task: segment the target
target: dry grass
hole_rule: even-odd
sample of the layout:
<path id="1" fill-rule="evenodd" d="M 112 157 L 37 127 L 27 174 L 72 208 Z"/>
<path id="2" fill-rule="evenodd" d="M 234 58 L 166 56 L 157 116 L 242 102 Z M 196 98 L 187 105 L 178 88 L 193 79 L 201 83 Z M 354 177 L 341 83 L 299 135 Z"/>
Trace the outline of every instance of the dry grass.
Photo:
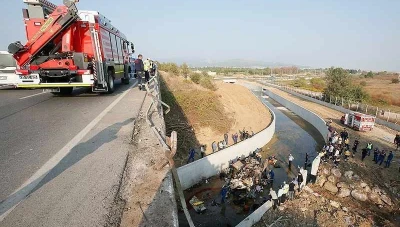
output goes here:
<path id="1" fill-rule="evenodd" d="M 369 79 L 361 78 L 363 79 L 355 78 L 353 79 L 355 83 L 355 80 L 358 84 L 364 82 L 367 84 L 364 87 L 367 92 L 371 97 L 371 104 L 381 106 L 390 105 L 397 110 L 400 110 L 400 84 L 396 84 L 392 83 L 392 79 L 397 78 L 397 76 L 391 76 L 387 75 L 385 76 L 377 76 L 373 78 L 367 78 Z"/>

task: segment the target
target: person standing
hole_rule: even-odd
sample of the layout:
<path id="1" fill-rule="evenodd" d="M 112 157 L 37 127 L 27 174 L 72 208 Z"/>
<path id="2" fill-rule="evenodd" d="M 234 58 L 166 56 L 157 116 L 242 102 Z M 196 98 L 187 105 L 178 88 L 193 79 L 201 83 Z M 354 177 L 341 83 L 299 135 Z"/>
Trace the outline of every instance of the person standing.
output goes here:
<path id="1" fill-rule="evenodd" d="M 354 157 L 356 152 L 357 152 L 358 147 L 359 143 L 359 140 L 356 138 L 354 142 L 352 150 L 353 152 L 352 153 L 352 157 Z"/>
<path id="2" fill-rule="evenodd" d="M 392 151 L 391 150 L 387 158 L 385 165 L 386 168 L 389 168 L 390 166 L 390 164 L 394 156 Z"/>
<path id="3" fill-rule="evenodd" d="M 373 148 L 373 144 L 370 142 L 368 142 L 366 147 L 368 155 L 369 157 L 371 153 L 371 151 Z"/>
<path id="4" fill-rule="evenodd" d="M 271 186 L 273 185 L 274 177 L 275 174 L 273 170 L 271 169 L 269 172 L 269 179 Z"/>
<path id="5" fill-rule="evenodd" d="M 290 171 L 292 164 L 292 163 L 294 159 L 295 158 L 291 155 L 293 154 L 290 154 L 288 159 L 289 163 L 288 166 Z"/>
<path id="6" fill-rule="evenodd" d="M 146 83 L 149 82 L 150 76 L 150 71 L 149 73 L 150 67 L 150 58 L 148 58 L 144 61 L 144 65 L 145 79 Z"/>
<path id="7" fill-rule="evenodd" d="M 283 188 L 282 201 L 280 202 L 284 203 L 286 201 L 289 190 L 289 184 L 287 184 L 284 180 L 283 184 Z"/>
<path id="8" fill-rule="evenodd" d="M 205 147 L 206 146 L 202 145 L 200 147 L 201 158 L 203 158 L 205 155 Z"/>
<path id="9" fill-rule="evenodd" d="M 273 209 L 275 210 L 277 208 L 278 202 L 278 197 L 276 193 L 271 186 L 270 191 L 270 195 L 273 202 Z"/>
<path id="10" fill-rule="evenodd" d="M 228 142 L 228 133 L 226 133 L 224 134 L 224 138 L 226 145 L 227 147 L 229 143 Z"/>
<path id="11" fill-rule="evenodd" d="M 295 185 L 294 180 L 295 182 L 295 178 L 293 178 L 293 180 L 289 183 L 289 187 L 288 196 L 289 200 L 293 200 L 294 199 Z"/>
<path id="12" fill-rule="evenodd" d="M 400 146 L 400 135 L 398 134 L 397 133 L 394 139 L 394 144 L 396 145 L 396 149 L 397 151 Z"/>
<path id="13" fill-rule="evenodd" d="M 309 158 L 309 156 L 307 152 L 306 154 L 304 166 L 304 169 L 306 169 L 308 164 Z"/>
<path id="14" fill-rule="evenodd" d="M 301 172 L 299 172 L 297 177 L 298 187 L 298 191 L 299 193 L 301 189 L 301 185 L 303 181 L 303 176 Z"/>
<path id="15" fill-rule="evenodd" d="M 368 152 L 367 148 L 363 148 L 365 149 L 362 149 L 362 162 L 364 160 L 368 153 Z"/>
<path id="16" fill-rule="evenodd" d="M 345 157 L 345 161 L 349 161 L 348 160 L 351 155 L 351 152 L 347 149 L 346 150 L 344 153 Z"/>
<path id="17" fill-rule="evenodd" d="M 344 129 L 341 133 L 340 135 L 343 141 L 345 141 L 348 137 L 349 136 L 346 128 L 344 128 Z"/>
<path id="18" fill-rule="evenodd" d="M 278 191 L 278 206 L 282 205 L 280 204 L 284 202 L 282 200 L 283 190 L 283 185 L 281 185 Z"/>
<path id="19" fill-rule="evenodd" d="M 187 163 L 187 164 L 194 161 L 195 155 L 195 149 L 193 148 L 191 148 L 189 152 L 189 157 Z"/>
<path id="20" fill-rule="evenodd" d="M 378 157 L 379 161 L 378 160 L 379 164 L 380 166 L 383 162 L 386 156 L 386 154 L 385 150 L 382 150 L 380 154 L 379 155 L 379 159 Z"/>
<path id="21" fill-rule="evenodd" d="M 374 151 L 374 156 L 373 161 L 377 164 L 378 163 L 378 159 L 379 155 L 380 152 L 378 148 L 375 148 Z"/>
<path id="22" fill-rule="evenodd" d="M 218 147 L 216 142 L 215 140 L 212 144 L 212 147 L 213 153 L 217 151 L 218 149 Z"/>
<path id="23" fill-rule="evenodd" d="M 225 186 L 221 189 L 220 193 L 221 197 L 221 204 L 225 203 L 225 200 L 228 192 L 228 188 L 229 187 Z"/>
<path id="24" fill-rule="evenodd" d="M 144 71 L 144 65 L 142 59 L 143 58 L 142 54 L 139 54 L 137 59 L 136 59 L 134 63 L 135 63 L 135 69 L 137 77 L 139 90 L 142 90 L 142 80 L 145 74 Z"/>

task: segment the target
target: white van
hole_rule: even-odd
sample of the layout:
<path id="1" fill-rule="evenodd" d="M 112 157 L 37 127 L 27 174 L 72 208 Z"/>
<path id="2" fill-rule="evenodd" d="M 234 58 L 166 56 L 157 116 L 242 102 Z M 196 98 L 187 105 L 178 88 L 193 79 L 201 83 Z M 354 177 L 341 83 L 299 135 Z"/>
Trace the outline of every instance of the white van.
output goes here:
<path id="1" fill-rule="evenodd" d="M 15 73 L 16 67 L 16 62 L 12 55 L 6 51 L 0 51 L 0 86 L 9 85 L 13 86 L 17 85 L 17 80 L 18 76 Z"/>

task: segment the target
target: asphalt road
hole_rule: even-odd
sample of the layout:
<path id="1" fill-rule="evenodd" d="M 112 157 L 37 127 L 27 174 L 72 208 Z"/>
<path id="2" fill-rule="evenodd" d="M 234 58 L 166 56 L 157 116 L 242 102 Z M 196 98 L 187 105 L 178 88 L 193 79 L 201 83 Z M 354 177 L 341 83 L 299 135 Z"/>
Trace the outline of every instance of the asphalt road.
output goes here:
<path id="1" fill-rule="evenodd" d="M 131 86 L 135 84 L 133 80 L 130 85 L 116 84 L 117 90 L 113 95 L 95 94 L 85 90 L 76 90 L 73 97 L 56 97 L 49 93 L 44 93 L 40 90 L 0 90 L 0 226 L 96 226 L 104 224 L 108 212 L 117 190 L 126 159 L 127 152 L 130 148 L 129 138 L 134 118 L 137 114 L 146 93 Z"/>

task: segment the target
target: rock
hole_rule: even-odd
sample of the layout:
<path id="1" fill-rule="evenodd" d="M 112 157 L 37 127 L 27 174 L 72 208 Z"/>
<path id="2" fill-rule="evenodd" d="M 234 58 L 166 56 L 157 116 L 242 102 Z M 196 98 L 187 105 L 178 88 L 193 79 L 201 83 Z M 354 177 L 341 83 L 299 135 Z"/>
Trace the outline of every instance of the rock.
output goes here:
<path id="1" fill-rule="evenodd" d="M 372 192 L 379 194 L 381 194 L 381 189 L 380 188 L 376 186 L 376 188 L 375 186 L 372 190 Z"/>
<path id="2" fill-rule="evenodd" d="M 365 182 L 361 182 L 360 185 L 361 188 L 366 188 L 364 187 L 368 186 Z"/>
<path id="3" fill-rule="evenodd" d="M 364 192 L 368 194 L 369 193 L 371 193 L 371 190 L 369 186 L 368 185 L 364 188 Z"/>
<path id="4" fill-rule="evenodd" d="M 278 208 L 281 212 L 282 211 L 285 209 L 283 206 L 279 206 Z"/>
<path id="5" fill-rule="evenodd" d="M 302 198 L 308 198 L 309 196 L 309 195 L 305 193 L 301 193 L 300 196 Z"/>
<path id="6" fill-rule="evenodd" d="M 360 178 L 358 175 L 353 175 L 352 179 L 353 177 L 353 180 L 357 181 L 361 179 Z"/>
<path id="7" fill-rule="evenodd" d="M 340 207 L 340 203 L 332 200 L 330 201 L 330 205 L 336 208 L 339 208 Z"/>
<path id="8" fill-rule="evenodd" d="M 342 207 L 342 210 L 346 212 L 348 212 L 349 211 L 347 207 Z"/>
<path id="9" fill-rule="evenodd" d="M 304 212 L 308 210 L 308 209 L 304 207 L 299 209 L 302 210 L 300 211 Z"/>
<path id="10" fill-rule="evenodd" d="M 378 194 L 374 192 L 373 192 L 369 194 L 368 197 L 374 204 L 378 205 L 382 205 L 383 203 L 379 195 L 380 194 Z"/>
<path id="11" fill-rule="evenodd" d="M 340 187 L 339 193 L 336 195 L 340 198 L 342 198 L 350 196 L 350 192 L 351 192 L 349 188 L 343 188 L 345 187 L 341 188 Z"/>
<path id="12" fill-rule="evenodd" d="M 308 186 L 304 186 L 303 189 L 305 191 L 312 194 L 313 193 L 315 192 L 309 187 Z"/>
<path id="13" fill-rule="evenodd" d="M 344 174 L 345 177 L 349 179 L 351 179 L 353 176 L 353 171 L 346 171 Z"/>
<path id="14" fill-rule="evenodd" d="M 324 184 L 327 180 L 325 176 L 321 176 L 317 178 L 316 184 L 317 184 L 321 187 L 323 187 Z"/>
<path id="15" fill-rule="evenodd" d="M 337 180 L 335 176 L 331 175 L 327 178 L 328 181 L 334 184 L 336 184 Z"/>
<path id="16" fill-rule="evenodd" d="M 353 184 L 349 184 L 349 188 L 351 189 L 355 189 L 355 185 Z"/>
<path id="17" fill-rule="evenodd" d="M 362 192 L 362 191 L 356 189 L 352 191 L 351 190 L 351 194 L 353 198 L 359 201 L 367 201 L 368 198 L 367 195 Z"/>
<path id="18" fill-rule="evenodd" d="M 338 192 L 338 188 L 332 183 L 333 182 L 327 181 L 324 185 L 323 187 L 327 190 L 331 192 L 333 194 L 337 193 Z"/>
<path id="19" fill-rule="evenodd" d="M 383 202 L 390 206 L 392 206 L 393 205 L 391 200 L 388 196 L 384 195 L 383 195 L 380 197 Z"/>
<path id="20" fill-rule="evenodd" d="M 333 168 L 331 171 L 331 172 L 336 178 L 340 178 L 342 174 L 341 173 L 339 169 L 337 168 Z"/>
<path id="21" fill-rule="evenodd" d="M 330 171 L 328 169 L 324 168 L 323 167 L 322 174 L 327 175 L 331 174 L 330 173 Z"/>
<path id="22" fill-rule="evenodd" d="M 339 188 L 349 188 L 349 185 L 347 183 L 343 182 L 339 182 L 335 185 Z"/>

